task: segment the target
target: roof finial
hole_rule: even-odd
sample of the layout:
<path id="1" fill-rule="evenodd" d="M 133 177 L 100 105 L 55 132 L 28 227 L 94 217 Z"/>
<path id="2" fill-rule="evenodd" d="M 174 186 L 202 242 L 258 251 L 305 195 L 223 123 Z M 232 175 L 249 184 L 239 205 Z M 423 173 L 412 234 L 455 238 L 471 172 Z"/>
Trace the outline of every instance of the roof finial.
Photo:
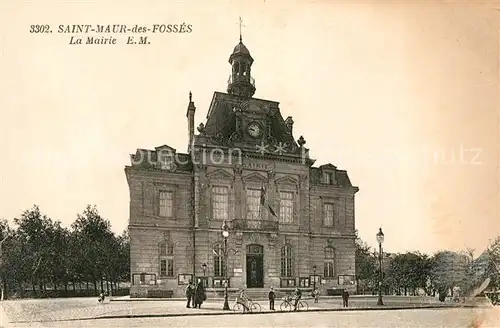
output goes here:
<path id="1" fill-rule="evenodd" d="M 192 102 L 192 94 L 190 90 L 189 95 L 189 102 Z"/>
<path id="2" fill-rule="evenodd" d="M 239 20 L 239 38 L 241 44 L 242 42 L 242 20 L 240 15 Z"/>

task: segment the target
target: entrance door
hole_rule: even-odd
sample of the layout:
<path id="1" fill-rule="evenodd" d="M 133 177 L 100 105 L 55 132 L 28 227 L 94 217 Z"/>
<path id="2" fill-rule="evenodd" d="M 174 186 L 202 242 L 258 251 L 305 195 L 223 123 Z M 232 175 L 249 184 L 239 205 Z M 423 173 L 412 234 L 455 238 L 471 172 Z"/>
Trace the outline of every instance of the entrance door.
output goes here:
<path id="1" fill-rule="evenodd" d="M 264 279 L 263 256 L 263 246 L 254 244 L 253 245 L 247 245 L 246 264 L 247 288 L 260 288 L 264 287 Z"/>

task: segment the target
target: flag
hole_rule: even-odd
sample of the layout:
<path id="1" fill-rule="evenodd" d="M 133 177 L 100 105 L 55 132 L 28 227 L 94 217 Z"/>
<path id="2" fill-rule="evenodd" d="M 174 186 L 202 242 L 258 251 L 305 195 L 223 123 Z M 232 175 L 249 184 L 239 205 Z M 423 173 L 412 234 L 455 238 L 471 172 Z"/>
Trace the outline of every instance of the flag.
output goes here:
<path id="1" fill-rule="evenodd" d="M 264 187 L 264 185 L 262 185 L 261 190 L 261 195 L 260 202 L 261 206 L 265 206 L 274 217 L 278 217 L 277 216 L 275 212 L 271 206 L 266 202 L 266 190 Z"/>

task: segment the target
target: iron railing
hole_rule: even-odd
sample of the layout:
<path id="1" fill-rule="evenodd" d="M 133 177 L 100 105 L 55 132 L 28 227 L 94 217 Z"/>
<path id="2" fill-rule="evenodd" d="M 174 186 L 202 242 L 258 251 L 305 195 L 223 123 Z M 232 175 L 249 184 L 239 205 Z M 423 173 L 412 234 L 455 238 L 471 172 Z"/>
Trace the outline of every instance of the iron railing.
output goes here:
<path id="1" fill-rule="evenodd" d="M 255 87 L 255 81 L 253 77 L 247 75 L 243 75 L 239 74 L 241 75 L 229 75 L 228 84 L 228 85 L 233 83 L 236 82 L 248 82 L 253 86 Z"/>

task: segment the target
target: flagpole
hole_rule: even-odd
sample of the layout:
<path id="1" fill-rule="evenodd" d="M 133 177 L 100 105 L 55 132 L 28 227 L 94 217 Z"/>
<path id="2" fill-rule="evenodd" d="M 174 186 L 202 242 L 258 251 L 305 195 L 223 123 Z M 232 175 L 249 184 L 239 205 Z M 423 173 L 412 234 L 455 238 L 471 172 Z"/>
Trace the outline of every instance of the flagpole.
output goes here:
<path id="1" fill-rule="evenodd" d="M 264 203 L 265 203 L 265 199 L 264 198 L 264 202 L 262 200 L 264 196 L 265 198 L 264 192 L 263 194 L 264 188 L 262 180 L 261 182 L 261 193 L 259 203 L 259 220 L 263 219 L 262 218 L 262 207 L 265 205 L 261 203 Z"/>

